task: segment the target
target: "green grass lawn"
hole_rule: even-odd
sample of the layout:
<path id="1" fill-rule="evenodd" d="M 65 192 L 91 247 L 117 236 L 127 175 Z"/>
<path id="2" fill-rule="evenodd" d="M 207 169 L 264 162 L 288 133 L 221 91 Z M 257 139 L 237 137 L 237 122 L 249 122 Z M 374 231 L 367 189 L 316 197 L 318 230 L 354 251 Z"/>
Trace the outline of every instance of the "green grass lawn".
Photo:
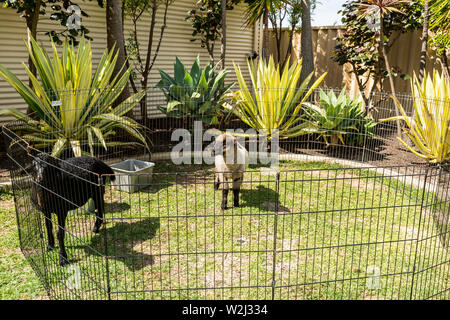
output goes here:
<path id="1" fill-rule="evenodd" d="M 7 189 L 0 189 L 0 300 L 9 299 L 48 299 L 45 291 L 38 278 L 20 251 L 15 212 L 11 190 Z"/>
<path id="2" fill-rule="evenodd" d="M 430 193 L 423 192 L 402 183 L 400 179 L 384 177 L 363 169 L 347 169 L 335 164 L 282 162 L 279 183 L 275 176 L 255 167 L 246 175 L 241 194 L 241 207 L 220 211 L 221 192 L 214 192 L 212 167 L 202 166 L 175 167 L 167 162 L 156 163 L 153 185 L 139 192 L 130 194 L 108 187 L 105 194 L 107 224 L 98 235 L 92 233 L 94 218 L 83 210 L 74 211 L 67 220 L 66 248 L 73 264 L 59 268 L 57 252 L 46 252 L 43 257 L 37 248 L 46 243 L 46 237 L 25 237 L 24 250 L 40 269 L 46 267 L 50 270 L 45 279 L 53 295 L 63 298 L 108 298 L 107 282 L 112 299 L 270 299 L 273 293 L 276 299 L 409 299 L 414 282 L 413 298 L 448 297 L 449 280 L 448 252 L 443 246 L 433 216 L 434 211 L 448 211 L 448 207 L 435 207 L 436 198 Z M 5 299 L 45 297 L 45 291 L 19 251 L 15 217 L 10 194 L 2 193 L 1 221 L 2 231 L 0 278 L 0 297 Z M 66 290 L 78 272 L 81 278 L 80 286 Z M 26 197 L 19 197 L 18 206 L 27 207 Z M 32 224 L 23 226 L 25 235 L 32 233 Z M 379 272 L 380 278 L 372 279 L 373 272 Z M 229 206 L 233 202 L 230 191 Z M 372 289 L 367 286 L 372 281 Z"/>

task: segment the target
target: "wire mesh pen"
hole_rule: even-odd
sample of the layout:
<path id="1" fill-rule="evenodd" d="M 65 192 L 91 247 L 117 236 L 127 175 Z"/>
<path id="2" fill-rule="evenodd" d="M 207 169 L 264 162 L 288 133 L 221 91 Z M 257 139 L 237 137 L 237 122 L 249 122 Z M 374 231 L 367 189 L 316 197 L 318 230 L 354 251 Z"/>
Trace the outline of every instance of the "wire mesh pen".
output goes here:
<path id="1" fill-rule="evenodd" d="M 395 124 L 377 121 L 392 115 L 394 106 L 385 94 L 374 97 L 374 133 L 355 131 L 347 140 L 355 143 L 342 144 L 339 140 L 327 141 L 312 133 L 279 141 L 278 167 L 274 169 L 264 165 L 252 165 L 244 174 L 240 206 L 223 211 L 220 207 L 220 193 L 214 191 L 214 167 L 204 163 L 174 165 L 170 160 L 170 150 L 179 142 L 169 139 L 176 128 L 183 128 L 192 132 L 195 119 L 158 118 L 146 120 L 151 142 L 151 155 L 145 148 L 114 146 L 105 151 L 99 146 L 94 154 L 110 165 L 130 158 L 156 162 L 150 180 L 147 173 L 136 175 L 133 184 L 139 191 L 130 193 L 123 182 L 105 183 L 102 177 L 91 183 L 93 188 L 105 188 L 103 226 L 98 234 L 90 232 L 96 220 L 96 212 L 88 202 L 69 213 L 65 229 L 69 265 L 61 267 L 58 262 L 58 251 L 47 251 L 46 219 L 32 199 L 33 187 L 37 182 L 30 166 L 40 152 L 49 152 L 48 148 L 38 148 L 20 136 L 17 123 L 4 126 L 3 131 L 12 167 L 11 174 L 21 249 L 52 298 L 61 299 L 449 299 L 449 265 L 450 173 L 445 165 L 431 166 L 420 160 L 412 161 L 406 151 L 390 155 L 399 146 L 390 147 L 395 141 Z M 220 123 L 221 129 L 238 128 L 249 129 L 238 119 L 230 117 Z M 127 135 L 119 132 L 115 138 L 125 142 L 133 140 Z M 399 96 L 404 106 L 411 104 L 412 96 Z M 74 155 L 68 151 L 61 156 L 62 161 Z M 310 96 L 311 103 L 318 99 L 318 93 Z M 201 149 L 206 148 L 207 142 L 201 142 Z"/>

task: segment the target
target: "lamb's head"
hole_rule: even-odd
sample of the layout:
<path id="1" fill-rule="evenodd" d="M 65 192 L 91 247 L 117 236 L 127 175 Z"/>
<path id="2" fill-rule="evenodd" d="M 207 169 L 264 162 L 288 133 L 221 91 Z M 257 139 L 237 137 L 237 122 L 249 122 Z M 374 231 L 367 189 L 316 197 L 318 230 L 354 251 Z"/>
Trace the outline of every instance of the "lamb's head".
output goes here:
<path id="1" fill-rule="evenodd" d="M 38 153 L 34 158 L 32 164 L 33 177 L 37 182 L 43 181 L 46 179 L 54 179 L 56 174 L 60 171 L 55 169 L 58 167 L 58 160 L 52 156 L 48 154 L 44 153 Z"/>
<path id="2" fill-rule="evenodd" d="M 237 138 L 229 134 L 225 133 L 220 135 L 219 135 L 215 138 L 214 151 L 214 155 L 216 156 L 221 155 L 226 159 L 235 159 L 237 155 L 238 149 L 238 143 Z"/>

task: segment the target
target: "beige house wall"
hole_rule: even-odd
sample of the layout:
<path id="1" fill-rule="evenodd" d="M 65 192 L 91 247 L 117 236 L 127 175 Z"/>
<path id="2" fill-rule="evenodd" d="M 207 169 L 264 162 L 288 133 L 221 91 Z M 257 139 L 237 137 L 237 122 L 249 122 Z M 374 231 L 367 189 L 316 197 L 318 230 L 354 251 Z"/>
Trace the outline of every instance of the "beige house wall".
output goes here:
<path id="1" fill-rule="evenodd" d="M 185 19 L 189 10 L 195 6 L 196 0 L 175 0 L 168 10 L 167 26 L 158 57 L 149 77 L 149 86 L 153 87 L 159 80 L 158 68 L 172 74 L 176 55 L 188 66 L 193 63 L 194 59 L 199 55 L 203 66 L 210 60 L 206 50 L 200 47 L 200 41 L 192 42 L 192 27 Z M 21 79 L 27 81 L 27 75 L 21 63 L 27 63 L 27 52 L 24 42 L 26 38 L 26 29 L 25 20 L 18 15 L 13 9 L 0 7 L 0 63 L 9 69 Z M 228 81 L 235 81 L 235 75 L 232 63 L 234 61 L 242 66 L 246 65 L 246 55 L 255 50 L 259 51 L 260 41 L 260 27 L 248 28 L 243 25 L 243 12 L 246 6 L 240 5 L 227 14 L 227 66 L 229 70 Z M 102 53 L 107 46 L 106 40 L 105 9 L 100 8 L 95 1 L 82 1 L 82 7 L 90 16 L 83 19 L 83 23 L 90 31 L 89 35 L 93 38 L 92 45 L 94 63 L 97 64 Z M 0 108 L 18 108 L 25 111 L 26 107 L 23 100 L 5 80 L 0 77 Z M 50 49 L 50 41 L 44 32 L 54 29 L 56 24 L 47 16 L 41 16 L 38 27 L 38 42 Z M 143 49 L 147 48 L 147 37 L 150 25 L 150 15 L 143 17 L 138 29 L 139 40 Z M 149 101 L 149 114 L 155 116 L 161 115 L 156 109 L 156 105 L 163 103 L 162 94 L 156 90 L 152 90 L 148 97 Z M 162 8 L 158 15 L 158 20 L 155 33 L 159 34 L 162 18 Z M 125 21 L 125 37 L 128 37 L 131 26 L 130 21 Z M 220 39 L 216 45 L 216 61 L 220 61 Z M 144 49 L 142 55 L 146 54 Z"/>

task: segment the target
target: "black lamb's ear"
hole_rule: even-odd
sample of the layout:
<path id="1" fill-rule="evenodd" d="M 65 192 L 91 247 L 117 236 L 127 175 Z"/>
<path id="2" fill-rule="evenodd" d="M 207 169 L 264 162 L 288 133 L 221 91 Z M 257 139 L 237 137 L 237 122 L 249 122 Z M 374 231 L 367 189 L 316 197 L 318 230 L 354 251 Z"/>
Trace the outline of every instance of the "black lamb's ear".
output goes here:
<path id="1" fill-rule="evenodd" d="M 44 161 L 48 164 L 54 167 L 58 167 L 59 165 L 59 159 L 56 158 L 49 154 L 43 153 L 41 153 L 41 159 Z"/>
<path id="2" fill-rule="evenodd" d="M 20 175 L 29 175 L 33 176 L 33 175 L 36 170 L 35 169 L 35 165 L 36 167 L 35 161 L 31 161 L 33 162 L 29 164 L 22 168 L 19 172 Z"/>
<path id="3" fill-rule="evenodd" d="M 60 160 L 59 159 L 52 156 L 50 156 L 50 163 L 56 167 L 59 167 L 59 164 Z"/>

